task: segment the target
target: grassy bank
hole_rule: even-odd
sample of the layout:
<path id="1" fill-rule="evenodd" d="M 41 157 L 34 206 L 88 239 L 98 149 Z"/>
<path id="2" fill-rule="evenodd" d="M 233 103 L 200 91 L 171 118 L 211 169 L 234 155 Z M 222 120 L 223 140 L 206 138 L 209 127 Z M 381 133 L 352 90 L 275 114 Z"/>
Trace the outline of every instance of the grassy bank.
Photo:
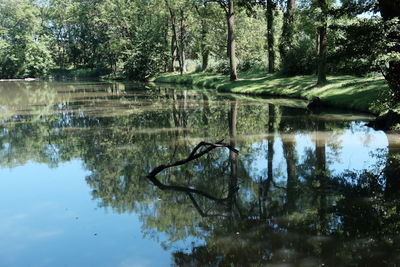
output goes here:
<path id="1" fill-rule="evenodd" d="M 385 80 L 381 76 L 367 78 L 350 76 L 329 76 L 327 84 L 320 86 L 315 86 L 316 82 L 316 76 L 312 75 L 306 76 L 284 77 L 274 74 L 266 74 L 260 73 L 240 73 L 238 82 L 230 82 L 226 75 L 209 73 L 192 73 L 181 76 L 177 74 L 168 74 L 162 75 L 154 79 L 155 82 L 164 83 L 171 83 L 192 85 L 215 89 L 221 92 L 227 92 L 243 94 L 260 95 L 276 96 L 305 99 L 311 99 L 314 97 L 319 97 L 323 103 L 329 106 L 347 109 L 362 111 L 377 114 L 385 111 L 385 107 L 379 103 L 381 102 L 383 93 L 387 87 Z"/>

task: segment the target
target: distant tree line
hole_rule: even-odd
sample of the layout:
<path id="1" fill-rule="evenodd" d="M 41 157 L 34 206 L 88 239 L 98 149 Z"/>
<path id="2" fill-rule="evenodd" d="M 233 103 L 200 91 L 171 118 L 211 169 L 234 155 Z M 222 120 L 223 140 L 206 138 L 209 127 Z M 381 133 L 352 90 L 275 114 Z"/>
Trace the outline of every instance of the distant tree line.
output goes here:
<path id="1" fill-rule="evenodd" d="M 82 68 L 94 70 L 98 75 L 109 74 L 133 79 L 144 80 L 161 72 L 174 71 L 184 73 L 189 70 L 219 72 L 229 74 L 231 80 L 236 80 L 240 71 L 256 69 L 272 73 L 278 71 L 286 75 L 318 74 L 318 83 L 325 83 L 327 74 L 342 74 L 365 75 L 372 72 L 380 72 L 385 76 L 394 94 L 399 100 L 400 46 L 400 0 L 179 0 L 0 0 L 0 78 L 45 76 L 53 69 L 65 70 Z"/>

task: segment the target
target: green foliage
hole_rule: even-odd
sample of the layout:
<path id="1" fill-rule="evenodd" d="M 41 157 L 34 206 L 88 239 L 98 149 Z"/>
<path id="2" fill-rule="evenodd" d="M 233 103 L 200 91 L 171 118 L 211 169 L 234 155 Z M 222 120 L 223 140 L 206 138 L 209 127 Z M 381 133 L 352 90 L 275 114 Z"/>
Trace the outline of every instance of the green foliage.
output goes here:
<path id="1" fill-rule="evenodd" d="M 80 68 L 75 68 L 73 69 L 53 69 L 49 72 L 49 76 L 56 79 L 63 79 L 82 78 L 97 78 L 99 77 L 108 74 L 103 71 L 98 69 Z"/>
<path id="2" fill-rule="evenodd" d="M 128 54 L 124 68 L 124 72 L 128 78 L 136 80 L 147 80 L 157 74 L 161 71 L 164 65 L 163 60 L 163 48 L 154 43 L 150 41 L 143 41 L 139 46 L 135 47 L 135 50 L 129 51 L 126 53 Z"/>
<path id="3" fill-rule="evenodd" d="M 151 11 L 154 7 L 154 4 L 142 4 L 138 6 L 143 10 L 138 11 L 137 23 L 131 26 L 133 28 L 132 37 L 128 46 L 130 48 L 125 51 L 124 50 L 125 58 L 123 58 L 124 63 L 124 73 L 128 78 L 138 80 L 146 80 L 162 71 L 166 64 L 168 57 L 166 53 L 167 48 L 163 34 L 163 32 L 159 29 L 165 29 L 165 19 L 161 16 L 154 17 L 150 16 L 146 17 L 146 13 Z"/>
<path id="4" fill-rule="evenodd" d="M 185 59 L 188 71 L 206 71 L 227 75 L 229 71 L 227 55 L 227 29 L 226 12 L 219 1 L 168 0 L 164 1 L 87 0 L 83 1 L 67 0 L 0 0 L 0 77 L 5 78 L 26 77 L 30 76 L 41 77 L 46 76 L 52 68 L 63 75 L 61 70 L 66 70 L 67 75 L 90 76 L 97 74 L 113 77 L 145 80 L 162 72 L 178 70 L 178 58 L 182 56 Z M 328 71 L 332 74 L 366 75 L 371 72 L 382 71 L 393 88 L 397 88 L 396 64 L 398 57 L 398 21 L 384 22 L 377 17 L 357 18 L 352 17 L 365 11 L 375 12 L 373 1 L 326 1 L 326 10 L 322 10 L 318 1 L 303 0 L 297 2 L 297 8 L 289 13 L 285 13 L 285 2 L 271 1 L 277 5 L 273 13 L 274 48 L 268 50 L 267 35 L 266 1 L 238 1 L 235 10 L 235 32 L 237 67 L 239 72 L 266 70 L 269 51 L 275 52 L 276 69 L 289 76 L 316 73 L 317 61 L 316 33 L 321 24 L 321 18 L 326 16 L 329 27 L 328 36 Z M 397 94 L 395 89 L 389 94 Z M 288 21 L 294 21 L 289 26 Z"/>
<path id="5" fill-rule="evenodd" d="M 259 57 L 247 57 L 239 61 L 238 68 L 239 71 L 246 72 L 252 70 L 261 70 L 265 69 L 265 62 Z"/>
<path id="6" fill-rule="evenodd" d="M 382 24 L 379 20 L 363 19 L 356 19 L 331 26 L 331 30 L 335 30 L 335 34 L 332 34 L 332 48 L 328 60 L 331 64 L 331 71 L 337 73 L 364 75 L 371 72 L 379 70 L 376 63 L 385 46 L 384 32 Z"/>
<path id="7" fill-rule="evenodd" d="M 287 55 L 283 58 L 282 67 L 282 73 L 289 76 L 300 75 L 308 75 L 314 73 L 316 66 L 316 62 L 315 41 L 306 36 L 301 38 L 287 51 Z"/>
<path id="8" fill-rule="evenodd" d="M 46 42 L 34 42 L 27 45 L 25 60 L 25 68 L 24 77 L 42 77 L 46 76 L 54 65 L 48 46 Z"/>
<path id="9" fill-rule="evenodd" d="M 225 75 L 229 74 L 229 63 L 225 60 L 218 60 L 214 62 L 208 67 L 207 72 L 216 73 L 225 74 Z"/>
<path id="10" fill-rule="evenodd" d="M 49 70 L 52 66 L 52 60 L 46 39 L 42 32 L 42 25 L 39 19 L 40 10 L 38 5 L 34 1 L 28 0 L 20 0 L 16 1 L 2 0 L 0 2 L 0 78 L 22 78 L 30 76 L 38 77 L 46 75 Z"/>

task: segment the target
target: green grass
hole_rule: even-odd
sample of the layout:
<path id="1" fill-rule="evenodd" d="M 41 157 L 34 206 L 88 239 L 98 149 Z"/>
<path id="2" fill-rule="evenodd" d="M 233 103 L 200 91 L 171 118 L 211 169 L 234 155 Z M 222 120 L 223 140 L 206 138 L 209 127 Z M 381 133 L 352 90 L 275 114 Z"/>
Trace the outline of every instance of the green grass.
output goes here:
<path id="1" fill-rule="evenodd" d="M 243 94 L 277 96 L 304 99 L 311 99 L 314 97 L 319 97 L 323 103 L 328 106 L 361 111 L 377 114 L 385 111 L 383 106 L 379 104 L 383 94 L 388 87 L 383 77 L 358 77 L 345 75 L 337 76 L 329 76 L 327 84 L 320 86 L 316 86 L 316 75 L 288 77 L 283 77 L 277 74 L 267 74 L 258 72 L 239 73 L 239 80 L 231 83 L 226 75 L 210 73 L 192 73 L 181 76 L 177 74 L 165 74 L 155 78 L 154 82 L 192 85 L 215 89 L 221 92 L 227 92 Z"/>

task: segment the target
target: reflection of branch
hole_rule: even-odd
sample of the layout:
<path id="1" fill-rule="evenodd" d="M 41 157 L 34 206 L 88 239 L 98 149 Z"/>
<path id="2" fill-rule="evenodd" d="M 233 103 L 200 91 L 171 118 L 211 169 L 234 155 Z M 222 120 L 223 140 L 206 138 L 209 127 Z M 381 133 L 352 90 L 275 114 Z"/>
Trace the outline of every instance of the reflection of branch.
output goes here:
<path id="1" fill-rule="evenodd" d="M 186 159 L 177 161 L 172 163 L 163 164 L 153 169 L 147 176 L 147 177 L 151 182 L 162 190 L 171 190 L 183 192 L 188 193 L 194 193 L 205 197 L 215 201 L 223 201 L 228 198 L 220 199 L 213 196 L 203 191 L 187 187 L 175 185 L 166 185 L 160 182 L 155 176 L 166 169 L 182 165 L 201 157 L 206 154 L 219 147 L 225 147 L 236 154 L 240 152 L 230 145 L 221 142 L 224 140 L 222 140 L 215 143 L 200 142 L 192 151 L 190 155 Z M 205 149 L 199 152 L 198 152 L 201 147 L 205 147 Z"/>
<path id="2" fill-rule="evenodd" d="M 221 214 L 208 214 L 207 212 L 203 212 L 203 211 L 195 199 L 192 195 L 191 193 L 187 193 L 187 194 L 191 200 L 194 206 L 202 218 L 203 217 L 228 217 L 227 215 Z"/>
<path id="3" fill-rule="evenodd" d="M 186 164 L 187 163 L 201 157 L 206 154 L 218 147 L 225 147 L 238 155 L 239 151 L 233 147 L 227 144 L 221 142 L 224 140 L 222 140 L 215 143 L 214 144 L 205 142 L 201 142 L 195 147 L 191 153 L 188 158 L 171 163 L 163 164 L 155 168 L 151 171 L 147 177 L 149 178 L 151 177 L 155 177 L 157 174 L 166 169 L 169 168 Z M 207 148 L 200 152 L 196 152 L 202 147 L 206 147 Z"/>
<path id="4" fill-rule="evenodd" d="M 162 190 L 170 190 L 183 192 L 188 193 L 194 193 L 205 197 L 215 201 L 224 201 L 228 198 L 224 198 L 222 199 L 214 197 L 207 193 L 203 191 L 195 189 L 188 187 L 181 186 L 167 185 L 161 183 L 156 177 L 152 176 L 147 176 L 148 179 L 155 185 Z"/>
<path id="5" fill-rule="evenodd" d="M 288 189 L 286 187 L 277 185 L 275 181 L 272 180 L 271 183 L 272 181 L 273 186 L 279 189 L 286 190 Z"/>

